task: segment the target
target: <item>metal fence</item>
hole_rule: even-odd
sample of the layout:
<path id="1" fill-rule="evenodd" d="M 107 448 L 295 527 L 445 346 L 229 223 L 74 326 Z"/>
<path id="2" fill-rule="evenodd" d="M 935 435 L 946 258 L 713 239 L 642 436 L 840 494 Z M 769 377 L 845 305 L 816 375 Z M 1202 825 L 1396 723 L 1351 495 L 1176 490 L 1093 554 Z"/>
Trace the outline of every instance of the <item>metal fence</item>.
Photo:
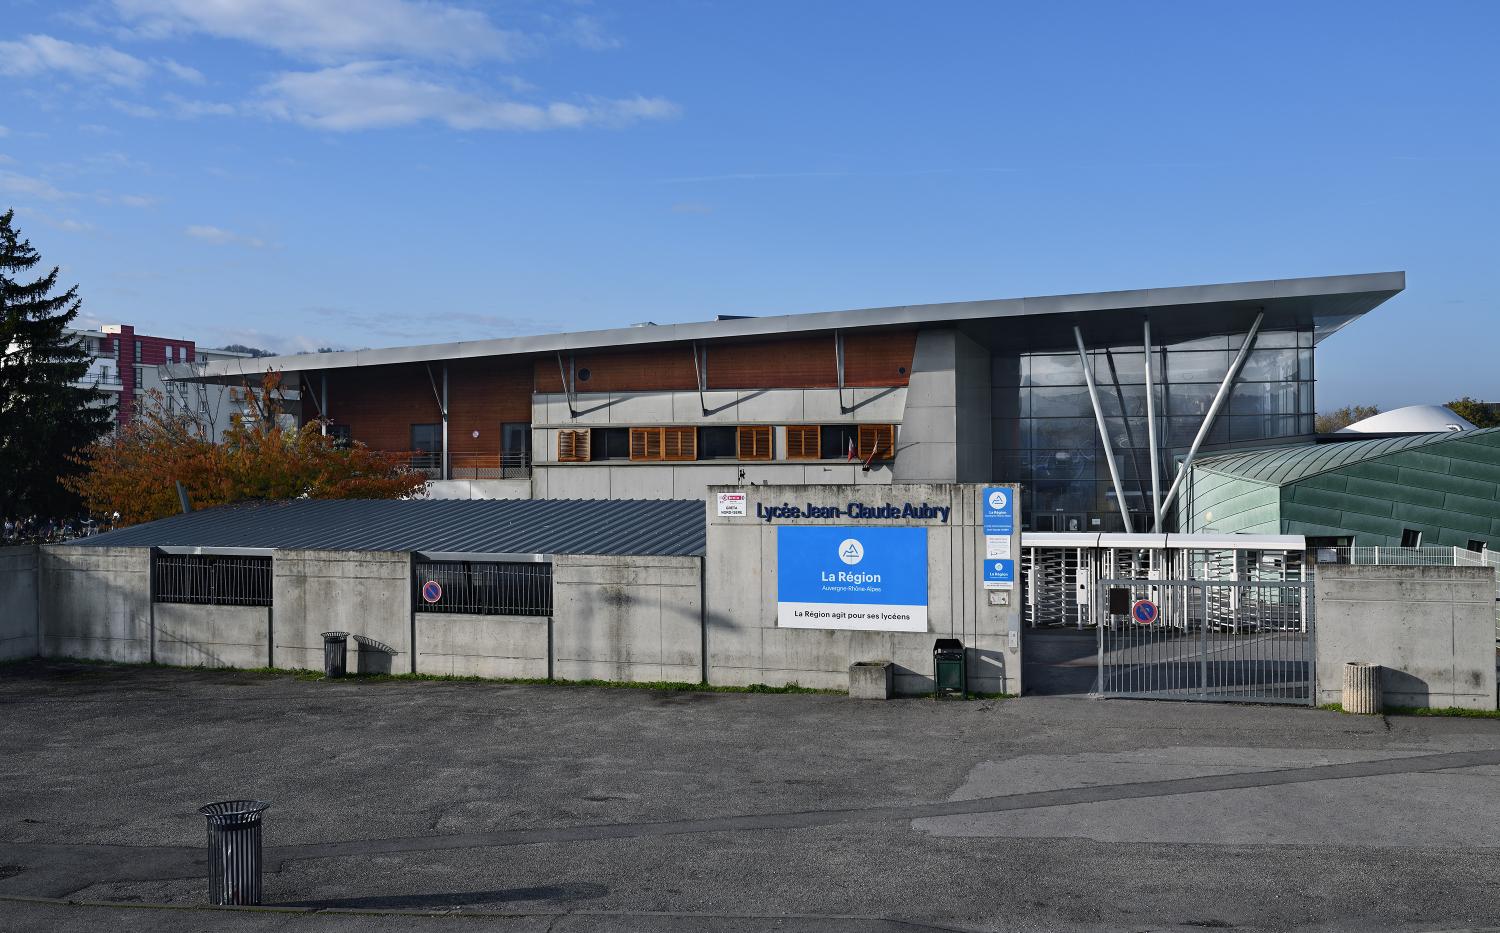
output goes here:
<path id="1" fill-rule="evenodd" d="M 548 562 L 452 562 L 418 561 L 414 563 L 413 588 L 413 603 L 418 612 L 432 612 L 524 616 L 550 616 L 553 603 L 552 564 Z"/>
<path id="2" fill-rule="evenodd" d="M 152 583 L 153 601 L 160 603 L 243 606 L 272 606 L 272 558 L 265 557 L 156 554 L 152 559 Z"/>
<path id="3" fill-rule="evenodd" d="M 1301 581 L 1099 580 L 1092 608 L 1100 620 L 1097 692 L 1103 696 L 1269 703 L 1313 704 L 1314 665 L 1313 625 L 1308 610 L 1311 586 Z M 1156 609 L 1137 614 L 1137 607 L 1144 599 Z"/>
<path id="4" fill-rule="evenodd" d="M 531 476 L 531 456 L 529 452 L 522 451 L 497 454 L 488 454 L 453 452 L 450 456 L 450 479 L 492 480 L 507 479 L 525 479 Z"/>

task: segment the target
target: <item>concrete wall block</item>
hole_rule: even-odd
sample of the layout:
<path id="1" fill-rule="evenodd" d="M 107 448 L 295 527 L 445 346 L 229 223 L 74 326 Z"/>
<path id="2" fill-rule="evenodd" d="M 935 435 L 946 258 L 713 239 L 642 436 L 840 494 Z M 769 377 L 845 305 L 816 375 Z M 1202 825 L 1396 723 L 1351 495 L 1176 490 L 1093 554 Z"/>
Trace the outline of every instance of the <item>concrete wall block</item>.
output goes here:
<path id="1" fill-rule="evenodd" d="M 776 424 L 803 423 L 807 417 L 804 402 L 805 395 L 821 391 L 837 396 L 835 390 L 773 389 L 740 390 L 737 403 L 739 421 L 746 423 L 771 423 Z"/>
<path id="2" fill-rule="evenodd" d="M 532 485 L 530 479 L 512 479 L 508 480 L 459 480 L 431 481 L 426 484 L 426 496 L 431 499 L 492 500 L 532 499 Z"/>
<path id="3" fill-rule="evenodd" d="M 40 561 L 37 547 L 33 545 L 0 548 L 0 660 L 35 657 L 40 651 L 39 630 L 39 573 Z"/>
<path id="4" fill-rule="evenodd" d="M 707 424 L 721 423 L 732 424 L 739 420 L 738 407 L 739 392 L 734 391 L 715 390 L 702 393 L 694 392 L 672 392 L 672 422 L 680 424 L 702 423 Z"/>
<path id="5" fill-rule="evenodd" d="M 160 603 L 155 606 L 155 656 L 158 663 L 189 666 L 255 668 L 269 665 L 270 617 L 265 607 L 214 606 Z"/>
<path id="6" fill-rule="evenodd" d="M 151 660 L 150 613 L 150 551 L 145 548 L 105 548 L 57 545 L 42 548 L 40 560 L 41 655 L 55 657 L 79 657 L 137 663 Z"/>
<path id="7" fill-rule="evenodd" d="M 674 468 L 670 466 L 621 465 L 606 468 L 609 478 L 609 499 L 671 499 L 674 494 Z"/>
<path id="8" fill-rule="evenodd" d="M 1370 566 L 1319 565 L 1316 583 L 1317 690 L 1320 702 L 1337 702 L 1341 694 L 1344 662 L 1361 661 L 1382 665 L 1382 685 L 1387 706 L 1454 706 L 1479 709 L 1496 709 L 1494 637 L 1495 612 L 1493 570 L 1479 567 Z"/>
<path id="9" fill-rule="evenodd" d="M 537 484 L 539 496 L 554 499 L 610 499 L 611 477 L 612 471 L 608 468 L 583 464 L 579 465 L 570 464 L 553 467 L 539 466 L 535 469 L 533 482 Z"/>
<path id="10" fill-rule="evenodd" d="M 536 617 L 435 613 L 419 613 L 416 620 L 418 672 L 454 676 L 474 676 L 498 678 L 542 678 L 548 676 L 548 619 Z"/>
<path id="11" fill-rule="evenodd" d="M 373 552 L 278 550 L 273 558 L 274 666 L 322 669 L 322 631 L 343 631 L 377 641 L 393 649 L 388 661 L 392 670 L 399 673 L 411 670 L 411 575 L 409 554 L 394 552 Z M 351 639 L 351 669 L 356 669 L 357 644 Z"/>
<path id="12" fill-rule="evenodd" d="M 698 560 L 694 559 L 662 558 L 559 557 L 554 566 L 554 669 L 556 676 L 570 679 L 595 678 L 618 680 L 677 680 L 690 671 L 689 680 L 696 681 L 702 677 L 702 640 Z"/>
<path id="13" fill-rule="evenodd" d="M 676 406 L 673 392 L 616 392 L 609 395 L 608 421 L 612 424 L 626 426 L 647 426 L 673 423 Z M 697 422 L 701 417 L 692 417 L 688 421 Z M 697 393 L 693 392 L 691 396 L 696 403 Z"/>

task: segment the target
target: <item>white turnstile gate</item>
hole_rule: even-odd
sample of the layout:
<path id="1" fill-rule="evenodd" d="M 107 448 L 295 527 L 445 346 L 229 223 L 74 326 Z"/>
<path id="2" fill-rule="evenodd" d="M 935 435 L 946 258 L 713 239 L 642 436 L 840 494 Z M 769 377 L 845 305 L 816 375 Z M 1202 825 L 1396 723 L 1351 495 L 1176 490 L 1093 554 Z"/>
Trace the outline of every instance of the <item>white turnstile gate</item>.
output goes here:
<path id="1" fill-rule="evenodd" d="M 1073 633 L 1065 641 L 1084 648 L 1077 636 L 1090 636 L 1096 663 L 1092 693 L 1101 696 L 1301 704 L 1313 703 L 1314 653 L 1311 584 L 1307 578 L 1303 539 L 1295 536 L 1057 534 L 1022 536 L 1023 619 L 1029 632 Z"/>

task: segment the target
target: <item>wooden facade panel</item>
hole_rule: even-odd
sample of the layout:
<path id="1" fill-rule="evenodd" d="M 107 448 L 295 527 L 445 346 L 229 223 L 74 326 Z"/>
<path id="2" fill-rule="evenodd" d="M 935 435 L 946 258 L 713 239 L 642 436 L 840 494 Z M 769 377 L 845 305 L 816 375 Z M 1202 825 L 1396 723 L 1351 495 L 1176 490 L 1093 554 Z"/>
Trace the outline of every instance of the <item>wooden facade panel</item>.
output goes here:
<path id="1" fill-rule="evenodd" d="M 335 424 L 348 425 L 352 439 L 379 450 L 404 451 L 411 448 L 411 424 L 441 423 L 440 409 L 424 366 L 417 364 L 327 370 L 327 414 Z M 310 389 L 321 399 L 321 374 L 315 373 L 309 375 Z M 304 411 L 316 417 L 316 406 L 304 405 Z"/>
<path id="2" fill-rule="evenodd" d="M 578 354 L 573 357 L 574 370 L 579 376 L 575 389 L 580 393 L 625 391 L 691 391 L 697 388 L 697 377 L 694 369 L 691 345 L 652 348 L 614 353 L 592 353 Z M 557 359 L 553 357 L 536 359 L 534 366 L 536 391 L 547 393 L 563 392 L 563 385 Z M 569 355 L 563 354 L 563 367 L 569 366 Z"/>
<path id="3" fill-rule="evenodd" d="M 424 364 L 401 365 L 329 370 L 327 376 L 329 413 L 334 423 L 349 426 L 351 437 L 375 449 L 403 451 L 411 447 L 411 424 L 441 424 L 441 414 L 434 383 L 440 393 L 442 385 L 441 364 L 433 364 L 431 379 Z M 449 440 L 451 453 L 500 454 L 500 424 L 509 421 L 530 423 L 532 398 L 530 365 L 494 359 L 449 361 Z M 321 374 L 313 373 L 308 380 L 312 395 L 321 397 Z M 303 406 L 305 417 L 317 418 L 317 406 L 310 401 Z"/>
<path id="4" fill-rule="evenodd" d="M 815 336 L 745 342 L 710 342 L 700 345 L 706 357 L 708 389 L 829 388 L 837 386 L 835 342 L 832 333 Z M 691 391 L 699 387 L 690 345 L 605 353 L 578 354 L 573 360 L 577 372 L 588 371 L 589 379 L 576 382 L 579 393 L 622 391 Z M 845 339 L 845 385 L 856 387 L 907 386 L 916 340 L 916 331 L 846 334 Z M 547 393 L 563 392 L 563 384 L 556 357 L 536 359 L 534 366 L 536 390 Z M 564 353 L 563 366 L 568 366 L 569 357 Z"/>
<path id="5" fill-rule="evenodd" d="M 501 424 L 505 422 L 531 423 L 532 414 L 532 369 L 528 363 L 502 357 L 448 362 L 450 419 L 449 423 L 450 449 L 451 454 L 480 454 L 493 456 L 501 453 Z"/>

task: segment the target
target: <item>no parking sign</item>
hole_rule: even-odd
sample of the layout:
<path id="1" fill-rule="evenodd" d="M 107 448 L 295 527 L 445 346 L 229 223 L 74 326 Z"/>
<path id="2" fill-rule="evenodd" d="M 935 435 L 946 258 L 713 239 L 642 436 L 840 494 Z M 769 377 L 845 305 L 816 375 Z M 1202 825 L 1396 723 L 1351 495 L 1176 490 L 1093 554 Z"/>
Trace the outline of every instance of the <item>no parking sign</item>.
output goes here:
<path id="1" fill-rule="evenodd" d="M 1157 621 L 1159 614 L 1159 608 L 1154 602 L 1148 599 L 1140 599 L 1135 602 L 1131 609 L 1131 616 L 1136 623 L 1142 625 L 1150 625 Z"/>

